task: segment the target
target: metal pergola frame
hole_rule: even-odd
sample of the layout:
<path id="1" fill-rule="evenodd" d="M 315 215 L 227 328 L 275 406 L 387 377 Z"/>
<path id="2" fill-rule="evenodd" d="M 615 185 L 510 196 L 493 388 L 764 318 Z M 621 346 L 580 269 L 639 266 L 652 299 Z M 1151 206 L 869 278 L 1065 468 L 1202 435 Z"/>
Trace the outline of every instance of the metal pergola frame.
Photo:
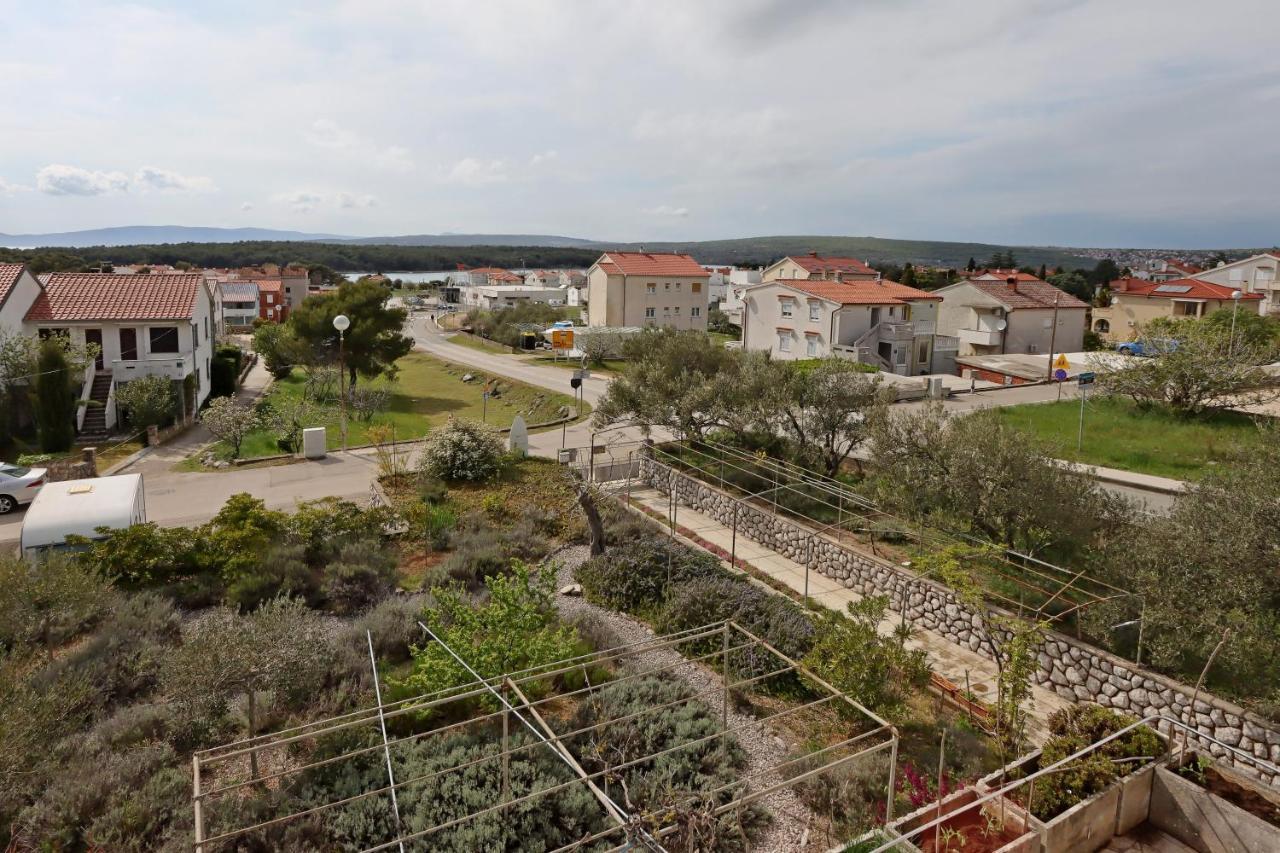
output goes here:
<path id="1" fill-rule="evenodd" d="M 1088 575 L 1083 571 L 1074 571 L 1021 552 L 988 543 L 965 533 L 925 527 L 889 512 L 834 478 L 812 472 L 791 463 L 705 439 L 669 443 L 697 456 L 693 461 L 658 444 L 647 449 L 654 459 L 709 484 L 715 484 L 735 501 L 735 523 L 739 504 L 759 509 L 768 507 L 774 514 L 804 523 L 813 536 L 844 532 L 868 534 L 875 555 L 874 536 L 887 523 L 893 531 L 923 546 L 940 549 L 951 545 L 984 546 L 992 549 L 993 559 L 983 563 L 983 568 L 1041 600 L 1038 605 L 1030 609 L 1025 599 L 1015 599 L 986 583 L 980 583 L 984 597 L 1021 615 L 1054 623 L 1099 604 L 1122 599 L 1141 599 L 1140 595 Z M 778 494 L 789 492 L 834 511 L 838 519 L 833 523 L 779 504 Z M 775 481 L 771 487 L 749 493 L 724 478 L 726 470 Z M 1054 613 L 1046 609 L 1059 600 L 1070 605 Z M 1141 659 L 1141 642 L 1139 638 L 1137 658 Z"/>
<path id="2" fill-rule="evenodd" d="M 727 719 L 731 693 L 785 674 L 799 675 L 819 697 L 756 719 L 762 724 L 826 705 L 840 705 L 862 722 L 857 732 L 825 748 L 742 774 L 733 781 L 707 791 L 694 792 L 690 800 L 732 794 L 712 811 L 719 816 L 854 760 L 887 750 L 889 755 L 886 813 L 892 820 L 898 735 L 894 726 L 739 624 L 728 620 L 489 678 L 480 678 L 456 688 L 385 703 L 369 708 L 196 752 L 193 757 L 194 850 L 198 853 L 228 848 L 226 844 L 256 831 L 306 819 L 356 801 L 380 797 L 394 816 L 397 835 L 363 852 L 397 849 L 489 814 L 501 813 L 515 805 L 584 785 L 598 801 L 612 826 L 558 848 L 559 853 L 602 842 L 619 841 L 611 850 L 663 850 L 661 839 L 679 828 L 669 822 L 670 804 L 664 804 L 663 817 L 653 812 L 631 814 L 609 796 L 609 780 L 621 771 L 642 766 L 667 753 L 716 742 L 727 748 L 732 730 Z M 385 755 L 389 784 L 307 809 L 208 834 L 205 827 L 220 798 L 253 785 L 282 784 L 292 775 L 374 753 Z M 609 739 L 609 727 L 698 701 L 711 705 L 719 698 L 720 726 L 711 734 L 589 774 L 568 744 L 581 736 Z M 571 700 L 588 700 L 606 686 L 706 663 L 723 674 L 720 687 L 568 731 L 556 731 L 542 714 L 549 706 Z M 502 762 L 501 794 L 498 802 L 425 829 L 408 833 L 400 823 L 400 805 L 412 798 L 414 786 L 478 765 Z M 493 753 L 417 777 L 398 778 L 392 770 L 392 754 L 400 747 L 435 735 L 500 724 Z M 229 763 L 248 755 L 302 749 L 322 736 L 359 727 L 371 727 L 382 735 L 378 743 L 249 778 L 237 778 Z M 682 653 L 681 660 L 660 666 L 628 669 L 609 680 L 573 690 L 553 690 L 537 699 L 530 699 L 527 690 L 534 682 L 545 688 L 548 679 L 605 664 L 619 664 L 645 652 L 667 649 Z M 513 798 L 509 772 L 511 756 L 547 748 L 571 770 L 571 780 Z M 387 737 L 386 720 L 436 710 L 477 698 L 497 699 L 501 709 L 396 738 Z M 762 674 L 734 675 L 732 656 L 749 648 L 762 652 L 779 665 Z M 511 721 L 532 731 L 535 738 L 518 745 L 511 744 Z M 680 647 L 718 641 L 718 650 L 685 654 Z M 781 771 L 817 758 L 821 763 L 786 778 Z M 464 668 L 475 674 L 468 663 L 423 626 Z"/>

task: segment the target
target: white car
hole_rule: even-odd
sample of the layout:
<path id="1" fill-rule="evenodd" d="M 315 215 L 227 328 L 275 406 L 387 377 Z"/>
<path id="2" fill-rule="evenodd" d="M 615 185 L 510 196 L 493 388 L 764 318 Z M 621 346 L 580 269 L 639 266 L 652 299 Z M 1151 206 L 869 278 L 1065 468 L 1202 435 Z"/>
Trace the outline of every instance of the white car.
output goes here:
<path id="1" fill-rule="evenodd" d="M 30 504 L 46 481 L 47 468 L 30 468 L 8 463 L 0 462 L 0 515 L 10 513 L 20 506 Z"/>

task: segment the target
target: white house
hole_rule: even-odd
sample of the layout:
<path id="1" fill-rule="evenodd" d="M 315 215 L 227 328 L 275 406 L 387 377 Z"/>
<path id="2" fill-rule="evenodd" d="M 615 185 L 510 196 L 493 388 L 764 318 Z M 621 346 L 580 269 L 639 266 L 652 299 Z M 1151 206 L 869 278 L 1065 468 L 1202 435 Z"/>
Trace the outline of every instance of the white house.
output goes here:
<path id="1" fill-rule="evenodd" d="M 936 308 L 941 299 L 933 294 L 886 280 L 834 282 L 794 279 L 767 281 L 744 290 L 743 298 L 743 348 L 769 351 L 774 358 L 788 360 L 834 356 L 864 363 L 898 375 L 915 375 L 936 372 L 935 362 L 954 356 L 955 340 L 936 336 Z"/>
<path id="2" fill-rule="evenodd" d="M 1029 274 L 1014 272 L 997 274 L 985 272 L 932 292 L 943 300 L 938 313 L 938 332 L 960 338 L 960 356 L 993 354 L 1071 352 L 1082 350 L 1088 306 L 1081 300 Z"/>
<path id="3" fill-rule="evenodd" d="M 28 309 L 40 292 L 41 286 L 36 277 L 20 262 L 10 264 L 0 264 L 0 332 L 14 333 L 22 331 L 24 318 Z"/>
<path id="4" fill-rule="evenodd" d="M 762 281 L 803 279 L 804 280 L 817 279 L 837 281 L 876 280 L 881 275 L 862 261 L 856 258 L 839 256 L 823 256 L 814 251 L 804 255 L 788 256 L 765 268 L 762 273 Z"/>
<path id="5" fill-rule="evenodd" d="M 708 303 L 707 281 L 711 275 L 689 255 L 672 253 L 610 252 L 601 255 L 588 271 L 588 326 L 633 327 L 646 326 L 706 330 Z"/>
<path id="6" fill-rule="evenodd" d="M 564 295 L 559 288 L 549 288 L 525 285 L 473 286 L 462 290 L 463 305 L 489 310 L 495 310 L 524 304 L 539 303 L 558 306 L 563 304 Z"/>
<path id="7" fill-rule="evenodd" d="M 1186 277 L 1240 290 L 1244 292 L 1261 294 L 1264 298 L 1258 307 L 1262 313 L 1280 314 L 1280 286 L 1277 271 L 1280 266 L 1280 254 L 1268 252 L 1202 271 Z"/>
<path id="8" fill-rule="evenodd" d="M 24 312 L 23 329 L 38 335 L 64 333 L 78 343 L 98 343 L 100 356 L 88 367 L 81 399 L 94 399 L 105 416 L 102 428 L 108 431 L 115 425 L 115 387 L 142 376 L 159 374 L 179 384 L 192 376 L 193 404 L 198 408 L 208 396 L 216 319 L 220 313 L 201 273 L 135 275 L 54 273 L 45 281 Z M 78 426 L 84 426 L 86 408 L 81 406 Z"/>
<path id="9" fill-rule="evenodd" d="M 244 329 L 252 327 L 254 321 L 259 315 L 259 285 L 252 281 L 229 281 L 218 285 L 224 326 L 230 329 Z"/>

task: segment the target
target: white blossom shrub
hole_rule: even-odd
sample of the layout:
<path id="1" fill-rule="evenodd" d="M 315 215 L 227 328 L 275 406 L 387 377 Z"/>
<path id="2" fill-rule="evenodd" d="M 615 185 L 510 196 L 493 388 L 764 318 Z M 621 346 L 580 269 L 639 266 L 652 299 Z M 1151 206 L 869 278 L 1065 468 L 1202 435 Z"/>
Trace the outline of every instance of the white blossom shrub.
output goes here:
<path id="1" fill-rule="evenodd" d="M 459 480 L 476 481 L 485 479 L 498 471 L 504 451 L 503 442 L 498 432 L 480 423 L 449 418 L 448 423 L 426 435 L 419 471 L 444 480 Z"/>

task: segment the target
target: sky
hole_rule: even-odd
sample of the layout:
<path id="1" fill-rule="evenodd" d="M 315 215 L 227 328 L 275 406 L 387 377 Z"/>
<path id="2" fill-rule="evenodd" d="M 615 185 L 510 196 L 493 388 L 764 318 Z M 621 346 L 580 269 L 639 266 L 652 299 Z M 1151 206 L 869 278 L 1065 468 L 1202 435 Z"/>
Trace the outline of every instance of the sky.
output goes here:
<path id="1" fill-rule="evenodd" d="M 450 232 L 555 234 L 618 241 L 714 239 L 779 234 L 828 234 L 1046 245 L 1137 247 L 1255 247 L 1280 242 L 1280 2 L 1241 0 L 749 0 L 341 0 L 139 3 L 0 0 L 0 233 L 31 233 L 138 224 L 278 228 L 361 236 Z"/>

